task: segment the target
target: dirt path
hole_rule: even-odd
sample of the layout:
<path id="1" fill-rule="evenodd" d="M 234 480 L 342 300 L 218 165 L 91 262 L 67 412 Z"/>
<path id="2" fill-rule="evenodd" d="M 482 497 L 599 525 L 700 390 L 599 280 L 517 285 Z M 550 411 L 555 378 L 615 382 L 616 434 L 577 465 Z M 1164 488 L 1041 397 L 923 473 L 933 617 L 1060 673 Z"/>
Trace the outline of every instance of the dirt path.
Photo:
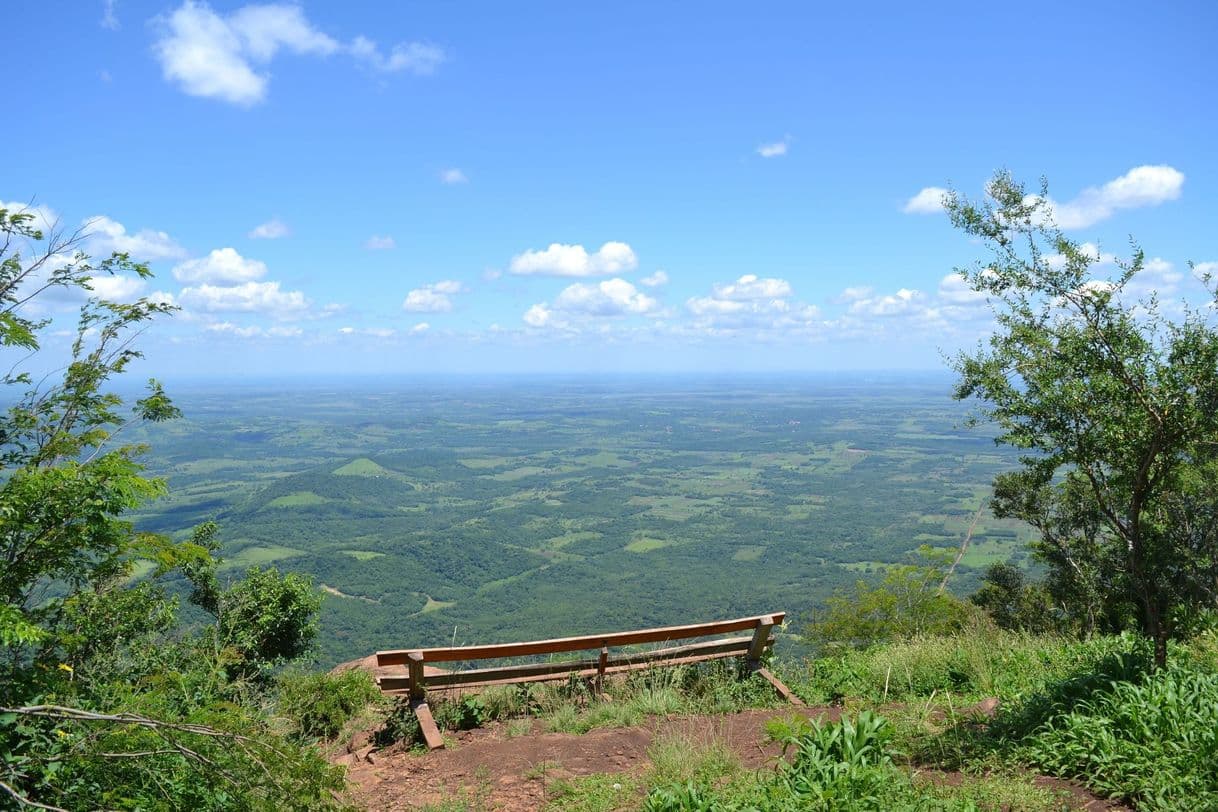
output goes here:
<path id="1" fill-rule="evenodd" d="M 772 765 L 780 754 L 780 746 L 766 740 L 765 724 L 768 719 L 790 716 L 791 710 L 754 710 L 728 715 L 664 719 L 659 717 L 640 727 L 600 729 L 582 735 L 533 732 L 509 737 L 503 724 L 457 734 L 452 748 L 421 754 L 392 749 L 368 754 L 367 747 L 335 759 L 348 766 L 352 801 L 364 809 L 380 812 L 413 810 L 457 797 L 479 800 L 480 808 L 513 812 L 543 808 L 551 785 L 559 779 L 602 773 L 638 773 L 649 767 L 647 752 L 656 736 L 681 736 L 697 741 L 721 741 L 732 749 L 748 769 Z M 1071 793 L 1077 810 L 1118 810 L 1126 807 L 1100 800 L 1074 784 L 1056 779 L 1038 778 L 1039 784 Z M 839 711 L 834 708 L 800 709 L 803 713 L 836 720 Z M 945 783 L 957 783 L 963 777 L 942 772 L 935 778 Z"/>

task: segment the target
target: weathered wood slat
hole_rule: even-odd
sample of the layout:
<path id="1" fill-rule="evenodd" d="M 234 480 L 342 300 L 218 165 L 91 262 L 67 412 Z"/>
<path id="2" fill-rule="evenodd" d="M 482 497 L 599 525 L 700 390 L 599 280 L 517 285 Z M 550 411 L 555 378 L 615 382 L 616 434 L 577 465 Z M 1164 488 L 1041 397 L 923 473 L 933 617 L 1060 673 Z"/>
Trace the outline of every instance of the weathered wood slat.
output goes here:
<path id="1" fill-rule="evenodd" d="M 767 669 L 763 667 L 757 667 L 755 672 L 770 683 L 774 687 L 778 694 L 791 704 L 800 707 L 804 707 L 805 703 L 781 681 Z"/>
<path id="2" fill-rule="evenodd" d="M 506 684 L 519 682 L 561 679 L 572 673 L 597 675 L 601 667 L 601 659 L 592 660 L 568 661 L 485 668 L 429 675 L 425 679 L 426 688 L 439 689 L 458 686 L 467 687 L 480 684 Z M 622 654 L 604 659 L 604 673 L 612 673 L 624 666 L 639 664 L 645 665 L 681 659 L 686 662 L 696 662 L 698 657 L 738 656 L 747 652 L 753 638 L 743 636 L 721 640 L 715 640 L 656 650 Z M 386 692 L 408 690 L 412 685 L 412 677 L 383 676 L 378 681 L 382 690 Z"/>
<path id="3" fill-rule="evenodd" d="M 446 648 L 377 651 L 377 662 L 380 667 L 406 664 L 411 651 L 420 651 L 426 663 L 446 662 L 539 655 L 684 639 L 756 629 L 765 615 L 732 620 L 630 631 L 514 643 Z M 781 624 L 785 616 L 784 612 L 768 616 L 774 624 Z"/>
<path id="4" fill-rule="evenodd" d="M 428 690 L 442 691 L 536 682 L 558 681 L 574 676 L 580 678 L 596 678 L 598 671 L 595 667 L 579 671 L 545 675 L 520 677 L 503 679 L 492 679 L 466 684 L 457 683 L 444 686 L 432 686 L 428 677 Z M 664 661 L 663 665 L 670 666 L 690 664 L 741 656 L 741 650 L 698 655 Z M 648 661 L 606 667 L 606 674 L 625 673 L 657 667 L 659 663 Z M 399 695 L 406 693 L 407 686 L 392 688 L 386 686 L 386 682 L 390 682 L 395 678 L 382 678 L 381 683 L 382 689 L 386 694 Z"/>
<path id="5" fill-rule="evenodd" d="M 411 707 L 416 717 L 428 748 L 432 750 L 443 748 L 444 744 L 443 738 L 435 722 L 427 703 L 422 700 L 412 700 Z"/>

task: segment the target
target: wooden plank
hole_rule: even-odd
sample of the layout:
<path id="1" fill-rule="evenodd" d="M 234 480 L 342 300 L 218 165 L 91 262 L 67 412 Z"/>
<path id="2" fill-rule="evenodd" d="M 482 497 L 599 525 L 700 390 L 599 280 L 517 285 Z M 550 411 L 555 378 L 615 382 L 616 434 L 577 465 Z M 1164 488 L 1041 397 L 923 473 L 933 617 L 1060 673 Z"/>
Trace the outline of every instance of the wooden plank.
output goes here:
<path id="1" fill-rule="evenodd" d="M 593 635 L 524 642 L 448 648 L 421 649 L 426 662 L 447 662 L 538 655 L 649 643 L 723 634 L 755 629 L 764 615 L 732 620 Z M 377 651 L 377 663 L 380 667 L 405 664 L 411 650 Z M 773 623 L 780 624 L 785 617 L 785 612 L 769 615 Z"/>
<path id="2" fill-rule="evenodd" d="M 442 749 L 444 745 L 443 738 L 435 722 L 427 702 L 420 700 L 413 700 L 410 705 L 415 714 L 426 743 L 430 750 Z"/>
<path id="3" fill-rule="evenodd" d="M 755 672 L 770 683 L 774 687 L 778 694 L 791 704 L 800 707 L 804 707 L 805 703 L 797 696 L 783 683 L 767 669 L 763 667 L 757 667 Z"/>
<path id="4" fill-rule="evenodd" d="M 504 680 L 521 681 L 537 681 L 547 679 L 564 679 L 568 674 L 589 672 L 595 676 L 599 671 L 600 660 L 582 660 L 495 667 L 448 672 L 428 676 L 425 683 L 429 689 L 441 689 L 453 685 L 471 686 L 477 684 L 506 684 Z M 738 657 L 747 651 L 751 638 L 743 636 L 729 639 L 707 641 L 675 647 L 632 653 L 624 653 L 611 658 L 606 657 L 606 673 L 615 666 L 637 664 L 653 664 L 691 656 L 714 654 Z M 412 683 L 410 678 L 382 676 L 379 681 L 383 691 L 394 691 L 409 689 Z"/>
<path id="5" fill-rule="evenodd" d="M 596 668 L 590 668 L 577 671 L 544 675 L 516 677 L 500 679 L 483 679 L 477 682 L 448 684 L 444 686 L 432 686 L 432 691 L 459 690 L 489 686 L 565 680 L 572 676 L 583 678 L 595 678 L 598 672 Z M 650 662 L 634 662 L 611 665 L 606 668 L 606 674 L 616 674 L 654 668 L 660 665 L 669 666 L 683 665 L 741 656 L 742 651 L 728 651 L 716 653 L 696 655 L 669 660 L 662 663 Z M 387 694 L 400 695 L 407 689 L 404 685 L 393 687 L 391 678 L 382 679 L 382 690 Z"/>
<path id="6" fill-rule="evenodd" d="M 775 624 L 772 616 L 763 616 L 759 620 L 748 651 L 747 658 L 750 663 L 755 663 L 759 662 L 769 639 L 770 632 Z"/>
<path id="7" fill-rule="evenodd" d="M 608 657 L 609 651 L 608 647 L 602 647 L 598 661 L 598 672 L 596 680 L 596 690 L 597 694 L 603 693 L 604 679 L 608 663 Z"/>
<path id="8" fill-rule="evenodd" d="M 413 651 L 408 653 L 409 685 L 411 699 L 422 701 L 425 696 L 425 682 L 423 656 L 419 651 Z"/>

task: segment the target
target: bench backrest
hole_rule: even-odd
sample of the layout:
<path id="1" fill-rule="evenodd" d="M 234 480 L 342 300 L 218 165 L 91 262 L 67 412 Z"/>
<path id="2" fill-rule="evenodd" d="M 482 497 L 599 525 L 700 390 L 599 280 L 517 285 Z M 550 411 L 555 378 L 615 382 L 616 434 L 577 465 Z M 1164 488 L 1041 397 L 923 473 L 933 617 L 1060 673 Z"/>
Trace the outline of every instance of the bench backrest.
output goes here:
<path id="1" fill-rule="evenodd" d="M 379 675 L 378 682 L 383 691 L 394 693 L 407 692 L 413 697 L 422 697 L 425 688 L 457 688 L 481 685 L 564 679 L 572 675 L 602 678 L 605 674 L 631 670 L 660 663 L 679 664 L 742 655 L 755 663 L 772 644 L 771 629 L 785 620 L 785 612 L 724 621 L 523 642 L 475 646 L 377 651 L 377 669 L 406 665 L 407 673 L 401 676 Z M 546 655 L 600 649 L 599 658 L 495 667 L 424 675 L 423 663 L 440 663 Z M 669 648 L 610 656 L 609 648 L 723 635 L 748 630 L 750 635 L 702 642 Z"/>

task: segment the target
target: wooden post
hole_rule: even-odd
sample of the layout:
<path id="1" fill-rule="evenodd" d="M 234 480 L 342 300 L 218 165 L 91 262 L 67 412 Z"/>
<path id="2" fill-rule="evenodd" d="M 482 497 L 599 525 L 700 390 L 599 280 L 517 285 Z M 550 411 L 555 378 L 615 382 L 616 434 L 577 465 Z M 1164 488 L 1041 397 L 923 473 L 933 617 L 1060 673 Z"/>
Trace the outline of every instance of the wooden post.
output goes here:
<path id="1" fill-rule="evenodd" d="M 423 655 L 421 651 L 411 651 L 408 655 L 408 667 L 410 682 L 409 695 L 411 700 L 421 700 L 425 698 L 425 685 Z"/>
<path id="2" fill-rule="evenodd" d="M 410 705 L 415 714 L 426 743 L 430 750 L 444 748 L 444 743 L 426 700 L 426 694 L 424 670 L 424 658 L 421 651 L 411 651 L 408 655 L 408 666 L 410 682 L 409 693 Z"/>
<path id="3" fill-rule="evenodd" d="M 768 615 L 759 618 L 747 655 L 750 666 L 756 667 L 760 662 L 769 638 L 770 632 L 775 624 L 772 616 Z"/>
<path id="4" fill-rule="evenodd" d="M 602 646 L 599 657 L 597 670 L 596 685 L 596 691 L 598 695 L 603 693 L 604 680 L 607 666 L 609 650 L 607 646 Z"/>

